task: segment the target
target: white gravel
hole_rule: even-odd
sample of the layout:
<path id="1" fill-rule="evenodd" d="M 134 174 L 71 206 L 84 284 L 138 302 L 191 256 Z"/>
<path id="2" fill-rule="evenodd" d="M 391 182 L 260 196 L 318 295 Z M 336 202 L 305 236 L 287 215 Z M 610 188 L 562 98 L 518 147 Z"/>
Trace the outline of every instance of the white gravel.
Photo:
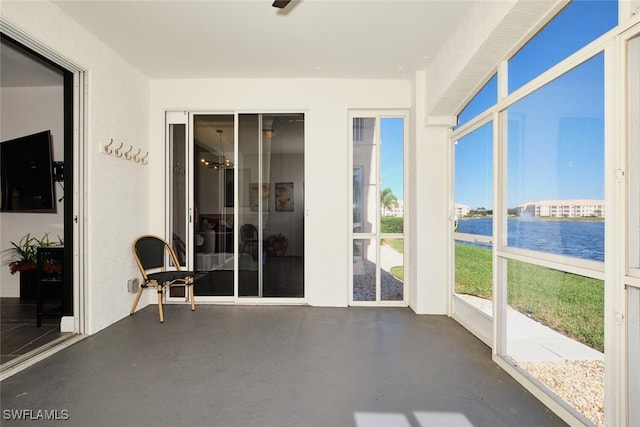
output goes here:
<path id="1" fill-rule="evenodd" d="M 581 413 L 599 427 L 604 425 L 604 362 L 597 360 L 566 360 L 559 362 L 518 362 L 518 365 Z"/>

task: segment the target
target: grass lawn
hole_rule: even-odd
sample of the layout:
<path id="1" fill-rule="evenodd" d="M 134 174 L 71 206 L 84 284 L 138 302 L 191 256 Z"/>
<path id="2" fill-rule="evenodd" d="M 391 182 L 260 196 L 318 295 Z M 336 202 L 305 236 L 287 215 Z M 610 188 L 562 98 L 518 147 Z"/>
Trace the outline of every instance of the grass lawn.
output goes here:
<path id="1" fill-rule="evenodd" d="M 391 272 L 392 275 L 401 281 L 404 281 L 404 268 L 403 266 L 399 266 L 397 267 L 392 267 L 390 272 Z"/>
<path id="2" fill-rule="evenodd" d="M 382 244 L 387 245 L 394 249 L 395 251 L 403 254 L 404 252 L 404 239 L 384 239 L 382 243 Z"/>
<path id="3" fill-rule="evenodd" d="M 508 286 L 507 300 L 510 306 L 548 326 L 597 350 L 604 351 L 604 287 L 601 281 L 509 259 L 507 272 Z M 456 292 L 478 296 L 491 299 L 492 267 L 491 250 L 470 245 L 456 243 Z"/>
<path id="4" fill-rule="evenodd" d="M 404 254 L 404 239 L 384 239 L 383 244 L 389 246 L 397 252 Z M 391 274 L 395 277 L 404 282 L 404 267 L 402 266 L 391 267 Z"/>

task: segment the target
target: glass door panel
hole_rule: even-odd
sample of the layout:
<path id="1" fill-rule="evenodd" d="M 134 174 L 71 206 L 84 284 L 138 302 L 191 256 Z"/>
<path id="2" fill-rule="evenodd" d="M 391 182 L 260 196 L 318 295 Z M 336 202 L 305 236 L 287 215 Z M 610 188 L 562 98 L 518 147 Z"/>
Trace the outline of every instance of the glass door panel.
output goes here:
<path id="1" fill-rule="evenodd" d="M 628 187 L 628 225 L 629 233 L 627 245 L 628 249 L 628 263 L 630 276 L 640 277 L 640 197 L 637 197 L 640 193 L 640 36 L 635 36 L 627 41 L 627 137 L 628 167 L 627 179 Z"/>
<path id="2" fill-rule="evenodd" d="M 380 122 L 380 131 L 381 135 L 379 152 L 380 164 L 379 188 L 380 212 L 379 256 L 380 280 L 380 301 L 404 301 L 404 295 L 404 207 L 403 203 L 404 183 L 404 143 L 405 121 L 404 117 L 381 117 Z"/>
<path id="3" fill-rule="evenodd" d="M 186 254 L 187 228 L 186 171 L 186 124 L 169 124 L 168 128 L 170 143 L 170 163 L 172 166 L 170 173 L 170 206 L 172 207 L 170 213 L 170 233 L 172 246 L 182 267 L 186 267 Z"/>
<path id="4" fill-rule="evenodd" d="M 234 177 L 235 157 L 234 140 L 235 131 L 234 115 L 195 114 L 192 119 L 193 127 L 193 203 L 194 219 L 192 253 L 194 254 L 194 270 L 208 273 L 198 280 L 194 289 L 197 296 L 234 296 Z"/>
<path id="5" fill-rule="evenodd" d="M 353 118 L 353 166 L 354 170 L 353 209 L 354 222 L 353 227 L 354 233 L 375 233 L 377 229 L 377 170 L 378 162 L 377 158 L 376 129 L 376 118 Z"/>
<path id="6" fill-rule="evenodd" d="M 241 202 L 238 214 L 239 233 L 238 280 L 238 295 L 242 297 L 258 297 L 262 296 L 261 266 L 262 262 L 262 226 L 268 217 L 268 186 L 261 177 L 260 153 L 261 143 L 260 118 L 258 114 L 240 114 L 238 118 L 239 132 L 238 152 L 239 150 L 238 166 L 239 184 L 238 191 Z"/>
<path id="7" fill-rule="evenodd" d="M 381 301 L 402 301 L 404 293 L 403 291 L 404 275 L 404 239 L 400 238 L 388 238 L 380 240 L 380 266 L 381 296 Z"/>
<path id="8" fill-rule="evenodd" d="M 640 275 L 640 35 L 635 34 L 631 39 L 627 40 L 627 80 L 626 84 L 627 96 L 627 154 L 628 158 L 627 191 L 628 202 L 627 209 L 627 227 L 628 231 L 627 246 L 628 280 L 636 285 L 627 284 L 626 290 L 627 312 L 627 334 L 626 338 L 627 356 L 626 364 L 628 383 L 627 389 L 628 415 L 628 425 L 640 425 L 640 405 L 630 403 L 640 401 L 640 291 L 637 280 Z"/>
<path id="9" fill-rule="evenodd" d="M 352 227 L 353 233 L 351 302 L 358 303 L 404 302 L 404 208 L 403 204 L 404 184 L 404 148 L 406 115 L 402 114 L 385 116 L 373 114 L 369 117 L 353 114 L 351 138 L 352 142 Z"/>
<path id="10" fill-rule="evenodd" d="M 454 238 L 455 284 L 454 291 L 457 297 L 489 316 L 493 317 L 492 260 L 493 222 L 493 140 L 494 136 L 493 122 L 489 122 L 459 139 L 455 143 L 455 174 L 454 205 L 455 215 Z"/>
<path id="11" fill-rule="evenodd" d="M 304 297 L 304 114 L 240 114 L 239 118 L 238 173 L 240 208 L 238 214 L 239 227 L 238 262 L 239 297 Z"/>
<path id="12" fill-rule="evenodd" d="M 377 267 L 377 256 L 375 240 L 371 239 L 353 239 L 353 293 L 352 300 L 360 302 L 366 301 L 373 302 L 377 300 Z"/>
<path id="13" fill-rule="evenodd" d="M 177 256 L 181 268 L 188 268 L 188 261 L 187 242 L 189 242 L 189 225 L 188 196 L 187 153 L 188 128 L 187 115 L 182 112 L 168 112 L 166 116 L 168 173 L 166 182 L 168 211 L 169 216 L 167 224 L 167 238 Z M 184 288 L 171 288 L 167 297 L 170 301 L 172 297 L 185 298 Z"/>

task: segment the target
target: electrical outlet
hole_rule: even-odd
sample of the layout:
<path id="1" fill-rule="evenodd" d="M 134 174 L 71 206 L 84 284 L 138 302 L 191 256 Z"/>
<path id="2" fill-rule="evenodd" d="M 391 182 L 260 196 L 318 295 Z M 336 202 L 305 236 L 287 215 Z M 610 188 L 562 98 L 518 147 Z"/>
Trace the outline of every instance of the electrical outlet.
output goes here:
<path id="1" fill-rule="evenodd" d="M 136 293 L 138 291 L 139 287 L 139 279 L 137 278 L 132 278 L 127 281 L 127 288 L 128 292 L 132 293 Z"/>

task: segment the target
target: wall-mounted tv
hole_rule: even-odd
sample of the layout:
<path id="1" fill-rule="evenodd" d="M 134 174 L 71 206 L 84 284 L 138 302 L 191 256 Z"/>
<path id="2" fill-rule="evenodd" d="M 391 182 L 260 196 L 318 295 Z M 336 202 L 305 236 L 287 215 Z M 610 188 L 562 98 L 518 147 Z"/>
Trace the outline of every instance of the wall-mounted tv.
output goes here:
<path id="1" fill-rule="evenodd" d="M 6 212 L 56 213 L 55 192 L 53 170 L 51 138 L 51 131 L 45 131 L 6 141 L 0 142 L 0 182 L 1 200 L 0 211 Z"/>

